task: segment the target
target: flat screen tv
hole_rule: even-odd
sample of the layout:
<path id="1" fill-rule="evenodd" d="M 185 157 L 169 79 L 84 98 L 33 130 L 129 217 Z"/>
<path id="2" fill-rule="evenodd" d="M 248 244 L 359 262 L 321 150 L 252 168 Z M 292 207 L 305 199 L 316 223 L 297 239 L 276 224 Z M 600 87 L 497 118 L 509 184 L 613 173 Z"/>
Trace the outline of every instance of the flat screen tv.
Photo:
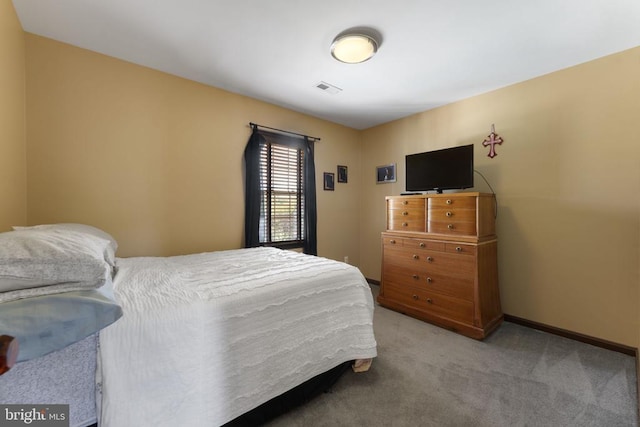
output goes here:
<path id="1" fill-rule="evenodd" d="M 436 191 L 440 193 L 445 190 L 470 188 L 474 186 L 474 169 L 473 144 L 407 155 L 406 160 L 406 191 L 413 192 Z"/>

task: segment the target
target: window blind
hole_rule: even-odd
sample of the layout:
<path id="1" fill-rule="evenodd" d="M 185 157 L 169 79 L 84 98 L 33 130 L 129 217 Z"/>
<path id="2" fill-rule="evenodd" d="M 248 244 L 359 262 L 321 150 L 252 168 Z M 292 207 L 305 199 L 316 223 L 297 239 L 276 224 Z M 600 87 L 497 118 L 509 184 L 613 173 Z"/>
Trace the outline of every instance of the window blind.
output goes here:
<path id="1" fill-rule="evenodd" d="M 304 186 L 303 177 L 304 151 L 297 148 L 269 142 L 261 146 L 260 155 L 260 186 L 261 196 L 259 234 L 260 242 L 268 244 L 280 244 L 285 243 L 295 246 L 302 246 L 304 238 Z"/>

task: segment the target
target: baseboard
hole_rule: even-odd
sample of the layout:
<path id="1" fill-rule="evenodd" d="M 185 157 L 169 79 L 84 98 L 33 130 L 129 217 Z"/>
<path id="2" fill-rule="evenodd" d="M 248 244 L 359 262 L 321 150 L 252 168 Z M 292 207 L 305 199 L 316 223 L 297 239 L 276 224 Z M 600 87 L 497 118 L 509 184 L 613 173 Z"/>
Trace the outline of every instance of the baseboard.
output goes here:
<path id="1" fill-rule="evenodd" d="M 504 313 L 504 320 L 513 323 L 539 330 L 552 334 L 575 340 L 581 342 L 628 355 L 636 357 L 637 361 L 638 350 L 636 348 L 585 335 L 578 333 L 547 325 L 510 315 Z"/>
<path id="2" fill-rule="evenodd" d="M 638 418 L 640 421 L 640 359 L 639 355 L 638 350 L 637 348 L 635 354 L 637 365 L 636 370 L 637 378 L 636 385 L 638 400 Z"/>

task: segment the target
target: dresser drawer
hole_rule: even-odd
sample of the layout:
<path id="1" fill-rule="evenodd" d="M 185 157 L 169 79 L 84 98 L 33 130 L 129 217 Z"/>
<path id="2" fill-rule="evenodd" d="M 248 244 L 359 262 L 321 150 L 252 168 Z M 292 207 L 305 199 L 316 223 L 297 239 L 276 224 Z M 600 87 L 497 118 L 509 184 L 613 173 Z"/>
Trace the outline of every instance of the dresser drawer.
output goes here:
<path id="1" fill-rule="evenodd" d="M 387 200 L 387 208 L 391 210 L 410 209 L 416 209 L 424 211 L 426 206 L 424 198 L 392 198 Z"/>
<path id="2" fill-rule="evenodd" d="M 403 245 L 405 248 L 409 248 L 416 251 L 430 250 L 437 251 L 445 251 L 445 242 L 436 241 L 425 239 L 404 239 Z"/>
<path id="3" fill-rule="evenodd" d="M 445 243 L 445 251 L 448 253 L 454 253 L 458 254 L 475 256 L 477 253 L 477 246 L 473 245 L 457 243 Z"/>
<path id="4" fill-rule="evenodd" d="M 428 199 L 428 206 L 429 210 L 434 209 L 471 209 L 475 211 L 476 205 L 476 197 L 468 196 L 452 196 L 450 197 L 432 197 Z"/>
<path id="5" fill-rule="evenodd" d="M 431 313 L 438 316 L 466 323 L 473 323 L 473 303 L 470 301 L 462 300 L 434 292 L 427 291 L 416 287 L 399 285 L 393 282 L 385 282 L 385 298 L 395 301 L 408 307 Z"/>
<path id="6" fill-rule="evenodd" d="M 393 236 L 395 237 L 383 237 L 383 245 L 386 247 L 391 247 L 389 248 L 398 247 L 402 247 L 403 243 L 403 239 Z"/>
<path id="7" fill-rule="evenodd" d="M 452 221 L 448 222 L 432 221 L 428 221 L 427 226 L 427 231 L 430 233 L 443 234 L 459 236 L 467 235 L 468 236 L 472 236 L 476 235 L 476 225 L 475 220 L 471 222 L 466 222 Z"/>
<path id="8" fill-rule="evenodd" d="M 437 251 L 422 249 L 418 249 L 406 246 L 390 246 L 385 247 L 384 256 L 384 260 L 385 264 L 390 264 L 413 269 L 426 269 L 427 267 L 432 268 L 435 260 L 436 259 L 440 260 L 453 256 L 442 251 Z M 408 239 L 403 240 L 403 245 L 409 243 Z"/>
<path id="9" fill-rule="evenodd" d="M 430 208 L 427 213 L 429 221 L 450 222 L 471 222 L 475 223 L 476 217 L 475 209 L 471 209 L 453 208 Z"/>

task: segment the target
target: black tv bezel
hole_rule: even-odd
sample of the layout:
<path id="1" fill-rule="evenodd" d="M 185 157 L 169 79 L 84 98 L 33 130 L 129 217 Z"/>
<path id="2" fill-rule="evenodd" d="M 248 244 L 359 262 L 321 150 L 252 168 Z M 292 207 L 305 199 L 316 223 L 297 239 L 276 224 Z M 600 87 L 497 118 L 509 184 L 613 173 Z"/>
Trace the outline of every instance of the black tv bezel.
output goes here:
<path id="1" fill-rule="evenodd" d="M 405 187 L 407 192 L 421 192 L 436 191 L 437 193 L 441 193 L 445 190 L 460 190 L 474 187 L 474 153 L 473 144 L 466 144 L 468 145 L 457 146 L 411 154 L 405 155 Z M 422 186 L 419 188 L 415 187 L 409 188 L 408 178 L 409 170 L 408 165 L 409 157 L 422 156 L 427 156 L 431 154 L 436 155 L 443 152 L 460 151 L 464 150 L 469 150 L 470 156 L 469 168 L 469 174 L 467 182 L 461 185 L 444 183 L 440 186 L 432 186 L 428 187 Z"/>

